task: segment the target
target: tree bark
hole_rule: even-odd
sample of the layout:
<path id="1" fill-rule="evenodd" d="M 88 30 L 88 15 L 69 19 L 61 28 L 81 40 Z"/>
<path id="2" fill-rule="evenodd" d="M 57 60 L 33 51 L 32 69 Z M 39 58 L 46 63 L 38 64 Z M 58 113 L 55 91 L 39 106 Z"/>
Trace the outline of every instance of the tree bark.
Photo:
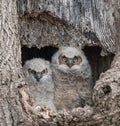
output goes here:
<path id="1" fill-rule="evenodd" d="M 37 1 L 31 0 L 18 0 L 16 5 L 16 0 L 1 0 L 0 3 L 0 70 L 0 126 L 36 126 L 40 125 L 44 126 L 83 126 L 87 125 L 96 126 L 120 126 L 120 120 L 119 118 L 120 114 L 120 84 L 119 86 L 120 78 L 120 26 L 120 4 L 119 0 L 114 1 L 114 0 L 107 1 L 105 0 L 79 0 L 81 1 L 60 0 L 56 1 L 52 0 L 44 0 L 46 1 L 38 0 Z M 26 45 L 29 47 L 35 46 L 38 47 L 42 47 L 51 44 L 55 46 L 68 45 L 78 46 L 85 45 L 98 45 L 102 47 L 103 51 L 101 54 L 105 55 L 105 52 L 111 52 L 116 53 L 116 55 L 111 66 L 111 68 L 104 73 L 102 73 L 94 88 L 93 98 L 95 104 L 94 108 L 90 108 L 84 109 L 78 108 L 70 112 L 53 113 L 41 107 L 36 108 L 32 105 L 27 86 L 22 72 L 21 59 L 21 45 Z M 18 8 L 18 15 L 17 12 L 17 6 Z M 17 30 L 19 25 L 19 31 Z"/>
<path id="2" fill-rule="evenodd" d="M 21 61 L 21 47 L 18 34 L 18 19 L 17 12 L 16 1 L 12 0 L 11 1 L 7 0 L 1 0 L 0 3 L 0 126 L 19 126 L 24 125 L 25 121 L 27 118 L 26 114 L 20 101 L 19 93 L 18 92 L 18 88 L 20 85 L 24 85 L 25 83 L 22 72 Z"/>
<path id="3" fill-rule="evenodd" d="M 58 46 L 71 44 L 79 46 L 82 42 L 86 44 L 91 42 L 89 41 L 95 42 L 95 44 L 99 44 L 103 49 L 103 56 L 106 51 L 115 53 L 115 39 L 116 35 L 115 22 L 115 18 L 116 12 L 120 5 L 118 0 L 114 1 L 114 0 L 107 1 L 101 0 L 79 0 L 73 1 L 75 0 L 56 0 L 58 1 L 48 0 L 44 1 L 38 0 L 35 2 L 32 0 L 27 0 L 25 3 L 24 0 L 17 1 L 18 5 L 18 11 L 20 19 L 20 28 L 23 32 L 20 32 L 20 39 L 23 45 L 27 45 L 32 46 L 35 44 L 39 47 L 51 44 Z M 118 10 L 117 14 L 118 16 L 119 14 L 119 10 Z M 39 34 L 37 34 L 37 30 L 39 30 Z"/>

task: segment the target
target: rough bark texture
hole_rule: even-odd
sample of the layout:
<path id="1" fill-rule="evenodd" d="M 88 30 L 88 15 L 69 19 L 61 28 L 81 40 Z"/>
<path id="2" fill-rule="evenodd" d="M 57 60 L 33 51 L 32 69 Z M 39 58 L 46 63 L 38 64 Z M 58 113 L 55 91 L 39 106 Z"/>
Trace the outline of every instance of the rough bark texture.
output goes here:
<path id="1" fill-rule="evenodd" d="M 69 45 L 67 44 L 79 45 L 82 43 L 88 43 L 91 41 L 96 43 L 94 44 L 100 44 L 101 47 L 102 45 L 103 51 L 115 52 L 115 40 L 116 32 L 114 23 L 115 23 L 114 15 L 117 5 L 118 7 L 119 1 L 110 0 L 110 1 L 99 0 L 93 1 L 95 0 L 56 0 L 58 1 L 52 0 L 36 0 L 38 1 L 30 0 L 19 0 L 18 3 L 18 11 L 20 18 L 20 31 L 22 30 L 22 32 L 20 32 L 20 36 L 21 43 L 26 45 L 26 44 L 30 46 L 37 45 L 38 47 L 43 46 L 50 44 L 57 45 Z M 90 40 L 89 42 L 87 41 Z"/>
<path id="2" fill-rule="evenodd" d="M 18 86 L 21 85 L 25 84 L 22 73 L 21 66 L 21 47 L 20 42 L 18 36 L 18 28 L 16 2 L 11 0 L 12 1 L 6 0 L 1 0 L 0 3 L 0 126 L 17 126 L 22 125 L 25 121 L 26 117 L 27 117 L 24 111 L 20 101 L 18 90 Z"/>
<path id="3" fill-rule="evenodd" d="M 16 1 L 12 0 L 1 0 L 0 3 L 0 57 L 0 126 L 39 126 L 37 125 L 46 126 L 84 126 L 88 125 L 93 126 L 120 126 L 120 83 L 120 27 L 120 4 L 119 0 L 79 0 L 35 0 L 17 0 L 19 20 L 19 30 L 20 38 L 18 38 L 18 26 L 16 8 Z M 41 47 L 43 46 L 50 45 L 58 46 L 63 45 L 69 45 L 78 46 L 82 44 L 87 44 L 92 45 L 99 44 L 102 48 L 104 52 L 116 52 L 116 55 L 113 61 L 111 68 L 104 73 L 101 74 L 100 79 L 96 83 L 94 90 L 93 96 L 95 105 L 94 110 L 91 108 L 82 109 L 80 108 L 76 109 L 71 112 L 52 113 L 45 109 L 40 107 L 36 108 L 32 105 L 31 100 L 28 94 L 28 90 L 25 84 L 23 76 L 21 69 L 21 48 L 19 40 L 20 39 L 22 45 Z"/>
<path id="4" fill-rule="evenodd" d="M 22 45 L 42 47 L 48 45 L 60 46 L 63 45 L 69 45 L 80 46 L 85 44 L 89 45 L 93 44 L 93 45 L 97 44 L 101 46 L 104 51 L 100 53 L 104 56 L 106 52 L 114 52 L 118 50 L 114 48 L 119 44 L 118 37 L 119 30 L 117 29 L 119 25 L 120 5 L 119 1 L 110 0 L 110 1 L 99 0 L 93 1 L 95 0 L 83 0 L 79 1 L 67 0 L 57 0 L 59 1 L 47 0 L 44 1 L 40 0 L 35 1 L 29 0 L 25 2 L 21 0 L 18 3 L 19 22 L 20 34 L 20 40 Z M 82 113 L 80 109 L 70 113 L 68 112 L 56 115 L 43 122 L 41 125 L 62 125 L 71 126 L 75 125 L 76 126 L 90 125 L 94 126 L 95 125 L 109 126 L 111 125 L 115 126 L 120 125 L 119 114 L 120 116 L 119 107 L 120 96 L 119 77 L 119 73 L 120 75 L 119 68 L 119 55 L 116 54 L 115 60 L 113 62 L 112 66 L 109 70 L 104 73 L 102 73 L 94 88 L 94 92 L 93 94 L 95 105 L 94 112 L 89 115 L 86 111 L 82 110 L 86 113 Z M 90 116 L 87 118 L 88 115 Z"/>

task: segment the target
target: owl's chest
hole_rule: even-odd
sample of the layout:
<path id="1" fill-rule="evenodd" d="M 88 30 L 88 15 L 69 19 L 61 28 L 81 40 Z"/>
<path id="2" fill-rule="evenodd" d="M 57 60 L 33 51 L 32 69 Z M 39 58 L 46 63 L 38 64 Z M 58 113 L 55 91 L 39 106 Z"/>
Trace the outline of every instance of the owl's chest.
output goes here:
<path id="1" fill-rule="evenodd" d="M 55 85 L 57 88 L 57 89 L 61 90 L 65 90 L 65 91 L 73 89 L 72 90 L 76 89 L 74 90 L 80 90 L 80 88 L 81 88 L 85 85 L 84 80 L 81 75 L 75 73 L 73 74 L 71 73 L 65 74 L 57 71 L 57 73 L 54 73 L 54 79 Z"/>
<path id="2" fill-rule="evenodd" d="M 54 89 L 54 85 L 52 81 L 50 79 L 49 81 L 43 82 L 38 82 L 29 84 L 29 88 L 31 93 L 33 93 L 37 95 L 37 94 L 43 96 L 41 95 L 46 96 L 46 94 L 50 94 L 53 93 Z"/>

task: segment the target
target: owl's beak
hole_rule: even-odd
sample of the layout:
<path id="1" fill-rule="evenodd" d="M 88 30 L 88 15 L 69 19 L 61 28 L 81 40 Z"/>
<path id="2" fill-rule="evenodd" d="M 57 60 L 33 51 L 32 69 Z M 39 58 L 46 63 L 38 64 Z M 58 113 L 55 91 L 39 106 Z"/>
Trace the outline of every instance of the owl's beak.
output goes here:
<path id="1" fill-rule="evenodd" d="M 36 78 L 37 82 L 39 82 L 40 78 Z"/>
<path id="2" fill-rule="evenodd" d="M 42 75 L 40 74 L 36 74 L 35 79 L 36 77 L 37 82 L 39 82 L 42 77 Z"/>
<path id="3" fill-rule="evenodd" d="M 69 59 L 66 63 L 69 68 L 71 68 L 74 64 L 74 63 L 72 59 Z"/>

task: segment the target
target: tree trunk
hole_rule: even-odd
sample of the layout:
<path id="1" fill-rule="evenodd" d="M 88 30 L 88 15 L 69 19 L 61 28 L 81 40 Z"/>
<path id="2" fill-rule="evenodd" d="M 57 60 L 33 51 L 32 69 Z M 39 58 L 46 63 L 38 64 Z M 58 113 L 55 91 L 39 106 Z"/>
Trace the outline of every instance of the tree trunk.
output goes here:
<path id="1" fill-rule="evenodd" d="M 40 125 L 44 126 L 83 126 L 87 125 L 96 126 L 120 126 L 120 120 L 119 118 L 120 114 L 120 84 L 119 86 L 120 78 L 120 26 L 120 4 L 119 0 L 114 1 L 114 0 L 107 1 L 103 0 L 82 0 L 78 1 L 70 0 L 60 0 L 56 1 L 52 0 L 35 0 L 17 0 L 17 8 L 15 0 L 1 0 L 0 3 L 0 41 L 0 107 L 0 126 L 36 126 Z M 71 112 L 52 113 L 44 108 L 39 107 L 37 108 L 33 106 L 28 91 L 28 86 L 26 85 L 22 71 L 21 60 L 21 45 L 24 46 L 31 47 L 36 46 L 34 47 L 40 48 L 46 46 L 52 45 L 57 47 L 66 45 L 81 46 L 94 46 L 99 45 L 102 49 L 101 55 L 105 55 L 110 52 L 115 53 L 115 57 L 109 70 L 101 74 L 99 78 L 94 87 L 93 97 L 94 101 L 94 108 L 89 108 L 85 110 L 80 108 L 77 108 Z"/>
<path id="2" fill-rule="evenodd" d="M 24 85 L 25 83 L 22 72 L 21 61 L 21 47 L 18 34 L 18 19 L 17 12 L 16 1 L 12 0 L 11 1 L 7 0 L 1 0 L 0 3 L 0 126 L 20 126 L 25 124 L 26 123 L 27 117 L 26 113 L 23 109 L 23 107 L 21 103 L 20 98 L 18 91 L 18 87 L 21 85 Z"/>

